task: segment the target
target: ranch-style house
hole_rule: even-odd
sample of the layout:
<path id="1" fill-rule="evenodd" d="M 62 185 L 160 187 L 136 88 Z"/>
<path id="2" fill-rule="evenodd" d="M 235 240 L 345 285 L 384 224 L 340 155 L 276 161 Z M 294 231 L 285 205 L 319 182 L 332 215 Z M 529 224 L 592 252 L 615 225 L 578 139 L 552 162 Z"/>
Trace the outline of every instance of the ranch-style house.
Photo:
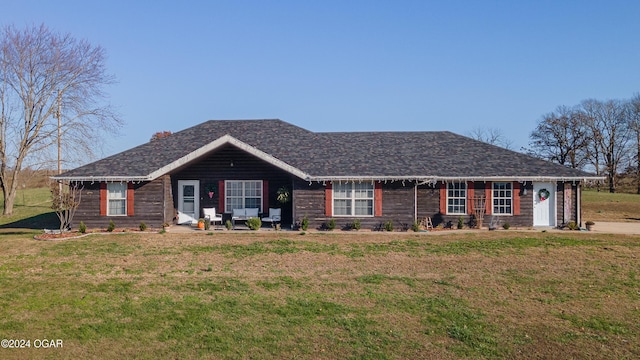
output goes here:
<path id="1" fill-rule="evenodd" d="M 358 219 L 363 229 L 377 229 L 389 221 L 398 229 L 411 226 L 414 222 L 430 218 L 434 226 L 456 224 L 461 216 L 466 225 L 483 216 L 486 227 L 489 218 L 521 227 L 557 227 L 572 221 L 581 224 L 581 190 L 585 182 L 602 180 L 592 174 L 566 167 L 449 132 L 314 132 L 277 120 L 212 120 L 163 137 L 157 137 L 144 144 L 53 177 L 57 181 L 81 184 L 82 198 L 74 219 L 74 227 L 82 220 L 89 228 L 105 228 L 112 219 L 118 227 L 134 227 L 143 222 L 152 228 L 193 221 L 204 216 L 203 209 L 215 208 L 224 222 L 232 217 L 234 210 L 257 208 L 260 217 L 268 216 L 270 208 L 280 208 L 283 229 L 293 226 L 306 217 L 311 228 L 320 228 L 333 218 L 338 228 L 346 227 Z M 279 191 L 289 195 L 286 202 L 278 201 Z"/>

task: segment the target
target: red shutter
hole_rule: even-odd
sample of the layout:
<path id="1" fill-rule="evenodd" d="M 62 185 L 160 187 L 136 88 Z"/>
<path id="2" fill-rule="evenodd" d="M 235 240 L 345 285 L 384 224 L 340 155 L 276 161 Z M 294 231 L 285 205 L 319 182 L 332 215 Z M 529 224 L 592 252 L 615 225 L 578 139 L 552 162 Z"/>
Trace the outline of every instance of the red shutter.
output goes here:
<path id="1" fill-rule="evenodd" d="M 331 183 L 327 183 L 325 189 L 325 216 L 332 216 L 332 185 Z"/>
<path id="2" fill-rule="evenodd" d="M 134 187 L 132 182 L 128 182 L 127 187 L 127 200 L 126 198 L 127 204 L 127 216 L 134 216 Z"/>
<path id="3" fill-rule="evenodd" d="M 107 190 L 107 184 L 106 182 L 102 182 L 100 183 L 99 198 L 99 206 L 100 216 L 106 216 L 107 214 L 107 199 L 108 195 Z"/>
<path id="4" fill-rule="evenodd" d="M 374 216 L 382 216 L 382 185 L 380 182 L 376 182 L 374 186 Z"/>
<path id="5" fill-rule="evenodd" d="M 485 185 L 485 214 L 489 216 L 492 212 L 492 206 L 493 208 L 492 201 L 492 182 L 486 182 Z"/>
<path id="6" fill-rule="evenodd" d="M 514 181 L 513 184 L 513 215 L 520 215 L 520 184 L 518 181 Z"/>
<path id="7" fill-rule="evenodd" d="M 467 198 L 468 210 L 468 214 L 473 214 L 474 212 L 474 186 L 475 186 L 473 181 L 468 181 L 467 184 Z"/>
<path id="8" fill-rule="evenodd" d="M 223 214 L 225 211 L 225 182 L 222 180 L 220 180 L 218 186 L 218 206 L 217 213 Z"/>
<path id="9" fill-rule="evenodd" d="M 268 211 L 269 205 L 269 199 L 268 184 L 268 180 L 263 180 L 262 196 L 263 196 L 262 212 L 265 213 L 269 212 Z"/>
<path id="10" fill-rule="evenodd" d="M 441 182 L 440 185 L 440 213 L 444 215 L 447 211 L 447 202 L 446 198 L 447 192 L 447 186 L 446 182 Z"/>

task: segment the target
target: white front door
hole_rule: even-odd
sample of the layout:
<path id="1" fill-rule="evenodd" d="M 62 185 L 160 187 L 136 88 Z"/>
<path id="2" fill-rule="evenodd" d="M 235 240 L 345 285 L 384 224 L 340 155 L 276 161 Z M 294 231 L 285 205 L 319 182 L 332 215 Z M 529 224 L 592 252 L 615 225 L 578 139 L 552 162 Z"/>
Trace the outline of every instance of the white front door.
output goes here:
<path id="1" fill-rule="evenodd" d="M 178 223 L 187 223 L 185 222 L 197 223 L 199 216 L 199 180 L 178 180 L 178 208 L 179 214 Z"/>
<path id="2" fill-rule="evenodd" d="M 533 226 L 556 226 L 556 191 L 554 183 L 539 183 L 533 182 Z M 541 191 L 543 196 L 548 192 L 548 197 L 541 196 Z"/>

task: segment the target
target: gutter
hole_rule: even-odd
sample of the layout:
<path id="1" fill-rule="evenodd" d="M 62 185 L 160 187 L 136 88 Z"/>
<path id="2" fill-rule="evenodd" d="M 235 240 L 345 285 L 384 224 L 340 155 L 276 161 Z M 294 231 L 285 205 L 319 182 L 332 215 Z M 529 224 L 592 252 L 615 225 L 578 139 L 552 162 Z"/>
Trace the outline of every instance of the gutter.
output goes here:
<path id="1" fill-rule="evenodd" d="M 596 176 L 505 176 L 458 176 L 454 177 L 448 176 L 433 176 L 415 175 L 413 176 L 312 176 L 305 179 L 310 182 L 323 182 L 380 181 L 389 182 L 402 181 L 416 181 L 419 185 L 430 184 L 434 184 L 439 181 L 452 182 L 473 181 L 477 182 L 482 181 L 513 181 L 526 182 L 524 181 L 539 182 L 562 181 L 599 182 L 604 181 L 606 177 Z"/>

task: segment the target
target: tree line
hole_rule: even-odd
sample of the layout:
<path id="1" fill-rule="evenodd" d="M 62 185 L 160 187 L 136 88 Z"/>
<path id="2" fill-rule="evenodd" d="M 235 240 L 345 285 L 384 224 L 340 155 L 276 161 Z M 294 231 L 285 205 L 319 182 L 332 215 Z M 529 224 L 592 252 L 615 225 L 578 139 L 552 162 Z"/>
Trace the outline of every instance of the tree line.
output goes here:
<path id="1" fill-rule="evenodd" d="M 573 168 L 592 172 L 606 178 L 609 192 L 616 192 L 618 182 L 622 174 L 633 175 L 637 184 L 637 191 L 640 195 L 640 93 L 629 99 L 619 100 L 605 100 L 587 99 L 574 106 L 559 106 L 553 111 L 542 116 L 535 129 L 531 132 L 529 147 L 524 150 L 531 155 Z"/>

